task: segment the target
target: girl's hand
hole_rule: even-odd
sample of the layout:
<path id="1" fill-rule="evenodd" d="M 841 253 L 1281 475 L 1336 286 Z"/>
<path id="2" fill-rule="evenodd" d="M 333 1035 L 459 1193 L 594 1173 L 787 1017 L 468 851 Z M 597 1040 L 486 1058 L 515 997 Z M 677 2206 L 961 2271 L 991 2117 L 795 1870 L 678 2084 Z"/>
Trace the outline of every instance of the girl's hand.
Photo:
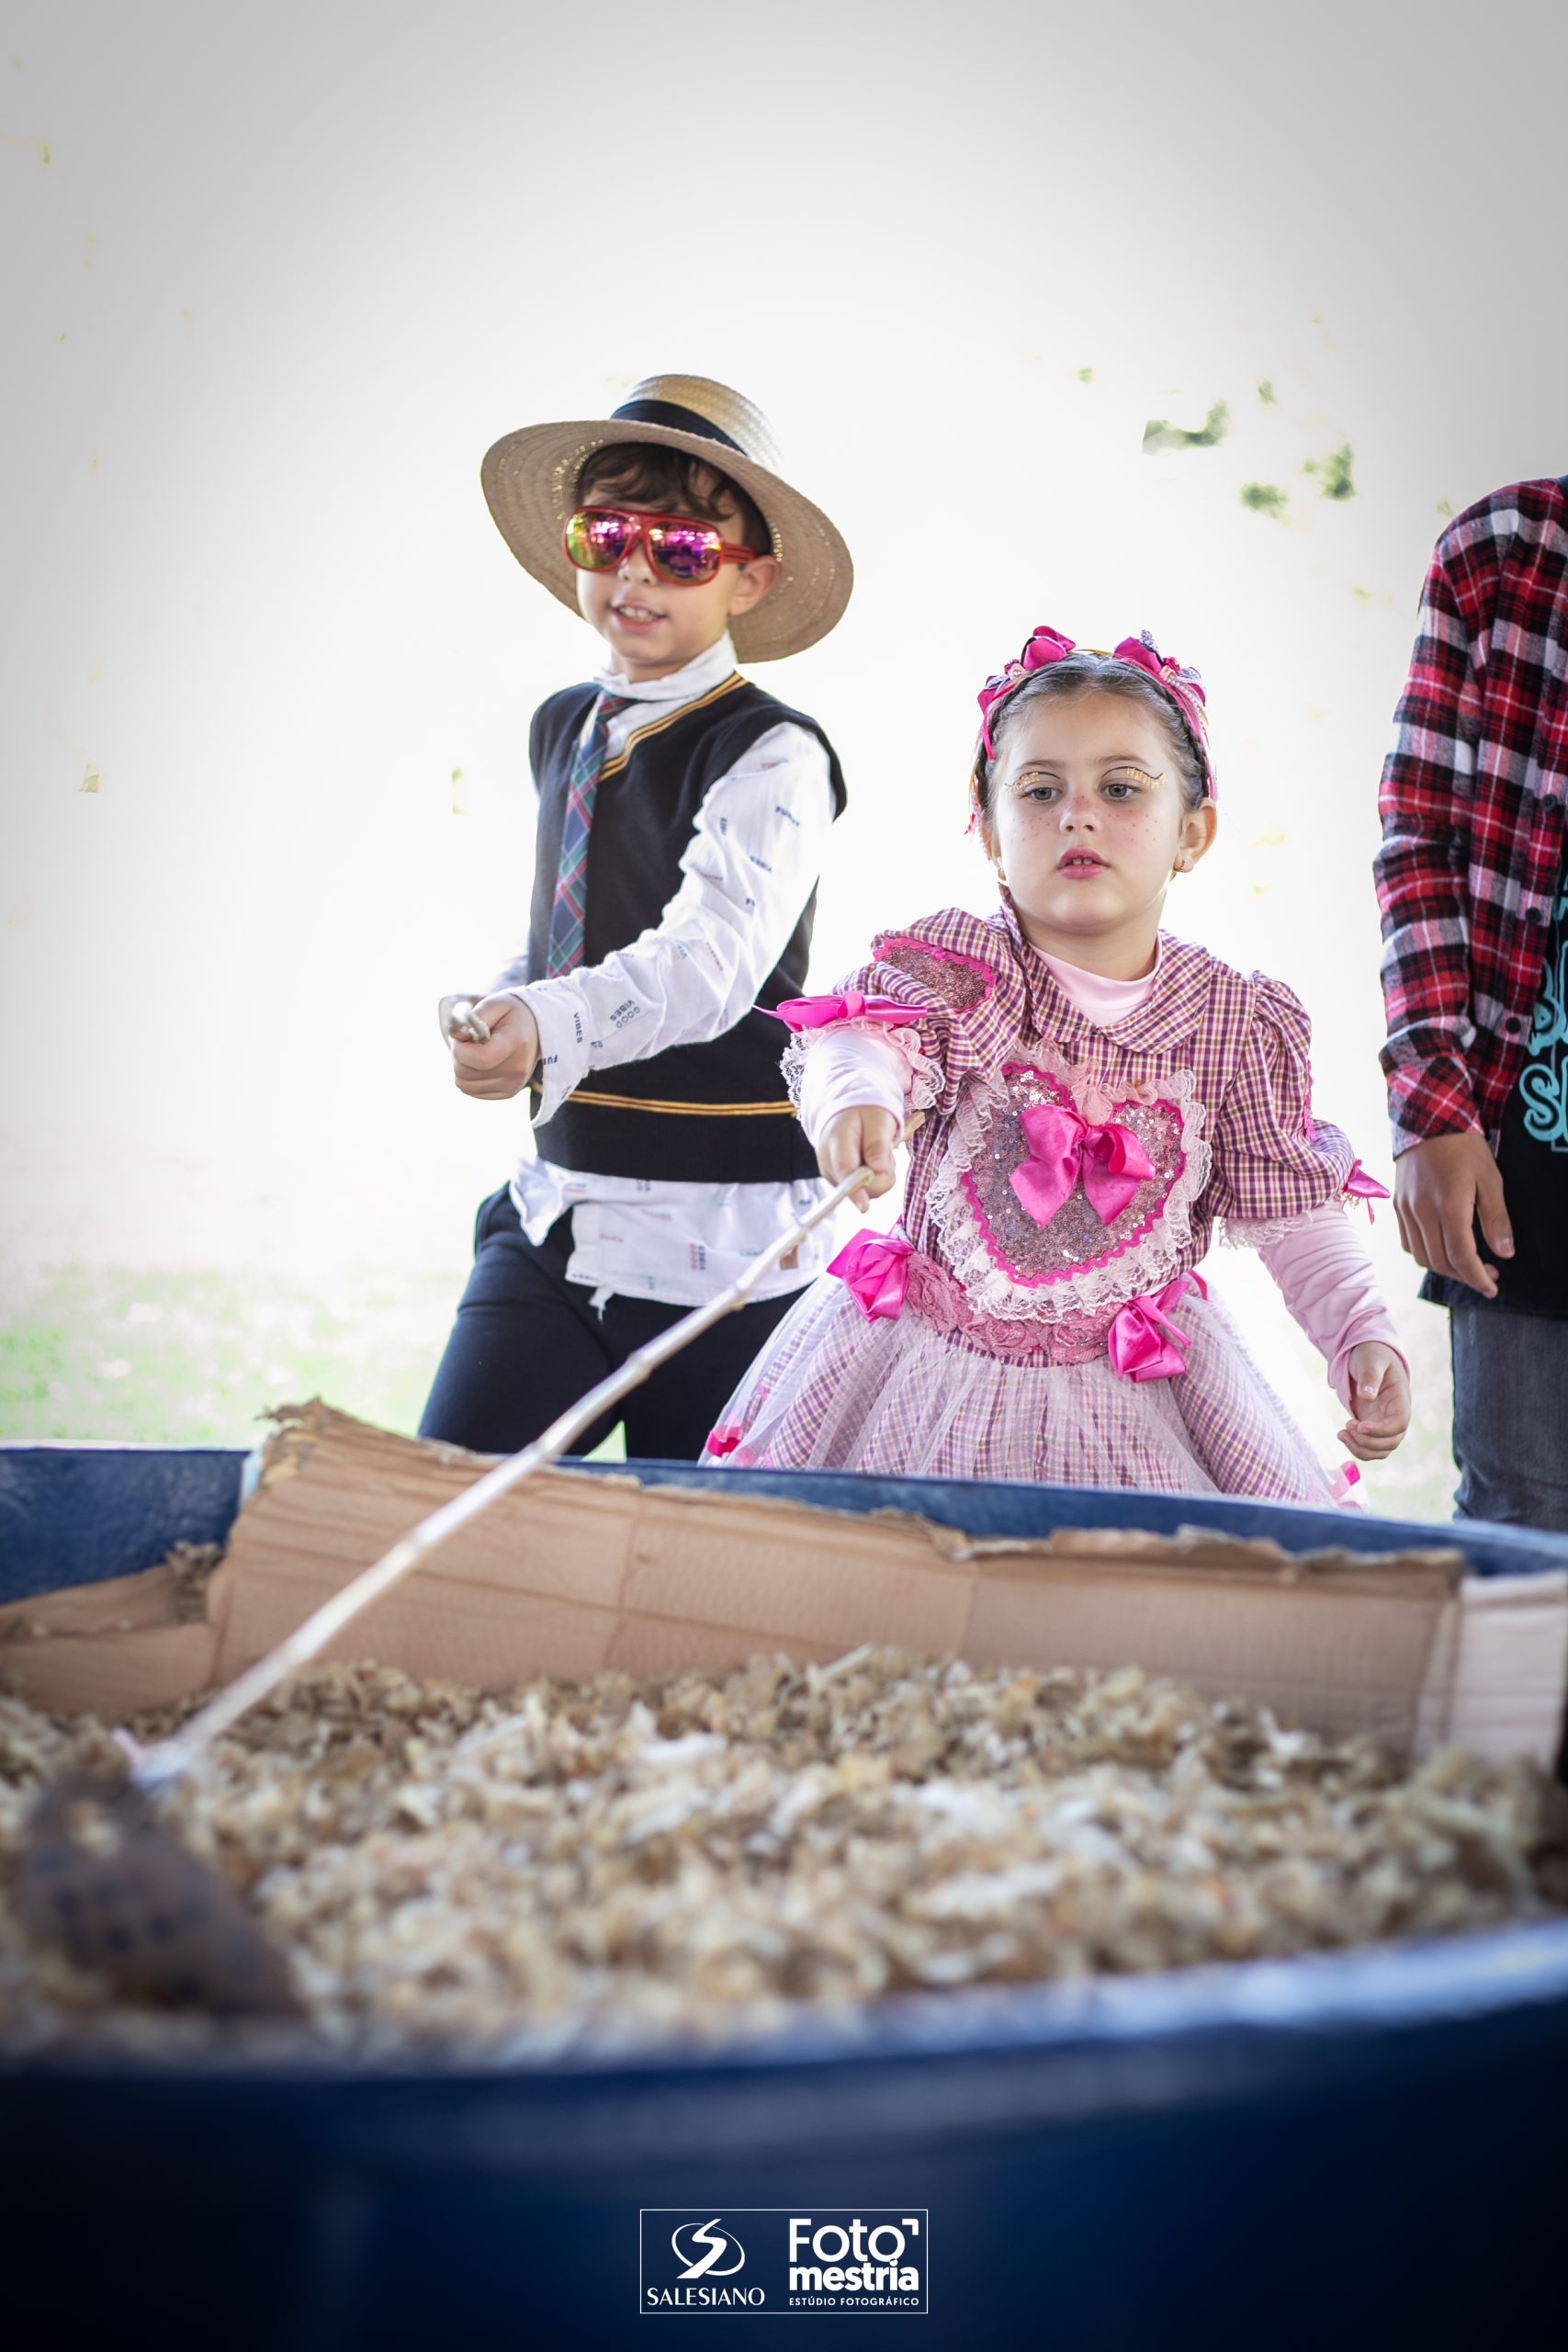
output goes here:
<path id="1" fill-rule="evenodd" d="M 439 1010 L 442 1028 L 451 1050 L 455 1082 L 460 1091 L 478 1099 L 506 1100 L 522 1091 L 532 1076 L 539 1056 L 539 1035 L 533 1012 L 517 998 L 507 993 L 481 998 L 474 1007 L 491 1034 L 484 1044 L 469 1042 L 450 1024 L 454 1007 L 470 1001 L 457 997 L 442 998 Z"/>
<path id="2" fill-rule="evenodd" d="M 1368 1342 L 1353 1347 L 1347 1361 L 1351 1395 L 1351 1419 L 1339 1432 L 1340 1440 L 1356 1457 L 1366 1462 L 1384 1458 L 1397 1448 L 1408 1427 L 1411 1407 L 1410 1381 L 1399 1356 L 1385 1344 Z"/>
<path id="3" fill-rule="evenodd" d="M 818 1145 L 818 1166 L 824 1177 L 836 1186 L 863 1163 L 874 1170 L 873 1182 L 851 1196 L 854 1205 L 863 1213 L 873 1200 L 891 1191 L 895 1182 L 895 1149 L 899 1135 L 899 1124 L 892 1113 L 875 1106 L 853 1106 L 836 1114 L 823 1131 Z"/>

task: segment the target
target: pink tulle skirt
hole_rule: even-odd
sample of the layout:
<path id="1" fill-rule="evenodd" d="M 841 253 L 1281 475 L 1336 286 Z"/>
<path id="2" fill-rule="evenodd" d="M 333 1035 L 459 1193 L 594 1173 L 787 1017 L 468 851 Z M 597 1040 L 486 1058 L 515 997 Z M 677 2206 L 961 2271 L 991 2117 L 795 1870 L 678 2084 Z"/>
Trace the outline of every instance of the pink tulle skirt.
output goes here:
<path id="1" fill-rule="evenodd" d="M 1194 1294 L 1183 1298 L 1172 1318 L 1190 1345 L 1183 1374 L 1138 1384 L 1114 1372 L 1107 1355 L 1075 1364 L 1010 1361 L 990 1354 L 961 1332 L 940 1329 L 908 1304 L 897 1319 L 868 1321 L 841 1281 L 826 1275 L 803 1294 L 721 1415 L 706 1460 L 750 1465 L 1232 1495 L 1325 1507 L 1337 1500 L 1329 1475 L 1251 1360 L 1224 1308 Z"/>

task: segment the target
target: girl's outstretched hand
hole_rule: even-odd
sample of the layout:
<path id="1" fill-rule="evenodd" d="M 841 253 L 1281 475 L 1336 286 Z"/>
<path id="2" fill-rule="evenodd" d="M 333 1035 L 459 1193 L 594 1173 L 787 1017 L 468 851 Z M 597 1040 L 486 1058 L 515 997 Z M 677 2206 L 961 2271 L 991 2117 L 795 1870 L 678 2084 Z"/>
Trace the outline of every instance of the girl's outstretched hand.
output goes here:
<path id="1" fill-rule="evenodd" d="M 1365 1342 L 1351 1349 L 1347 1366 L 1351 1396 L 1351 1419 L 1339 1432 L 1340 1440 L 1358 1459 L 1369 1461 L 1385 1458 L 1398 1447 L 1409 1425 L 1411 1396 L 1408 1376 L 1399 1356 L 1384 1343 Z"/>
<path id="2" fill-rule="evenodd" d="M 873 1200 L 889 1192 L 895 1183 L 895 1149 L 899 1135 L 899 1123 L 891 1112 L 876 1106 L 855 1106 L 838 1113 L 826 1125 L 818 1143 L 818 1166 L 824 1177 L 836 1186 L 863 1163 L 874 1170 L 874 1181 L 851 1196 L 854 1205 L 863 1213 Z"/>

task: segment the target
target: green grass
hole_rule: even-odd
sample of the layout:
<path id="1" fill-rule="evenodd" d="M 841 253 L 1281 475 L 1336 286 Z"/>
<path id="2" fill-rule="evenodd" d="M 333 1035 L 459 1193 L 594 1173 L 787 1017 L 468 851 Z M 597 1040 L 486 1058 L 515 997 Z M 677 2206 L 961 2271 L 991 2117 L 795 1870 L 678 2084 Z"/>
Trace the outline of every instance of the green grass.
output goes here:
<path id="1" fill-rule="evenodd" d="M 0 1432 L 9 1437 L 107 1438 L 178 1442 L 251 1443 L 267 1407 L 319 1393 L 350 1411 L 398 1430 L 412 1430 L 435 1364 L 454 1301 L 449 1279 L 369 1278 L 358 1293 L 340 1281 L 332 1296 L 227 1271 L 140 1271 L 73 1265 L 41 1279 L 0 1334 Z"/>
<path id="2" fill-rule="evenodd" d="M 391 1430 L 413 1431 L 445 1340 L 459 1287 L 446 1271 L 389 1274 L 384 1270 L 343 1270 L 325 1291 L 231 1270 L 144 1271 L 77 1264 L 31 1279 L 0 1329 L 0 1438 L 87 1439 L 250 1446 L 259 1440 L 269 1408 L 314 1396 Z M 599 1453 L 619 1459 L 625 1452 L 618 1432 Z"/>
<path id="3" fill-rule="evenodd" d="M 257 1270 L 144 1270 L 76 1264 L 13 1280 L 0 1330 L 0 1437 L 251 1446 L 261 1438 L 269 1408 L 317 1396 L 378 1426 L 413 1431 L 462 1286 L 460 1271 L 338 1267 L 329 1281 L 313 1285 Z M 1379 1513 L 1441 1521 L 1450 1518 L 1454 1475 L 1448 1449 L 1447 1323 L 1437 1311 L 1411 1305 L 1399 1317 L 1411 1353 L 1417 1404 L 1416 1424 L 1397 1456 L 1366 1473 L 1360 1498 Z M 1280 1340 L 1299 1355 L 1315 1391 L 1322 1366 L 1288 1325 Z M 1322 1452 L 1337 1459 L 1325 1401 L 1313 1425 Z M 619 1430 L 599 1451 L 599 1458 L 625 1458 Z"/>

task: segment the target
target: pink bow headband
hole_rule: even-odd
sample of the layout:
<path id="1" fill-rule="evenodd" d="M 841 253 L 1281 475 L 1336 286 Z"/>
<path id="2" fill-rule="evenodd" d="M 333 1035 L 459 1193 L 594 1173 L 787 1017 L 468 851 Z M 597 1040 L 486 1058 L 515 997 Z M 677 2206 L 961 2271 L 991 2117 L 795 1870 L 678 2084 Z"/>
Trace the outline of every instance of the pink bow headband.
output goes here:
<path id="1" fill-rule="evenodd" d="M 1149 633 L 1122 639 L 1108 657 L 1138 667 L 1150 675 L 1174 703 L 1197 752 L 1208 798 L 1215 798 L 1215 780 L 1210 747 L 1205 697 L 1198 673 L 1160 653 Z M 976 757 L 976 772 L 982 749 L 987 758 L 995 755 L 990 719 L 993 710 L 1030 675 L 1079 650 L 1073 641 L 1050 627 L 1037 626 L 1018 658 L 987 681 L 977 698 L 982 720 Z"/>

